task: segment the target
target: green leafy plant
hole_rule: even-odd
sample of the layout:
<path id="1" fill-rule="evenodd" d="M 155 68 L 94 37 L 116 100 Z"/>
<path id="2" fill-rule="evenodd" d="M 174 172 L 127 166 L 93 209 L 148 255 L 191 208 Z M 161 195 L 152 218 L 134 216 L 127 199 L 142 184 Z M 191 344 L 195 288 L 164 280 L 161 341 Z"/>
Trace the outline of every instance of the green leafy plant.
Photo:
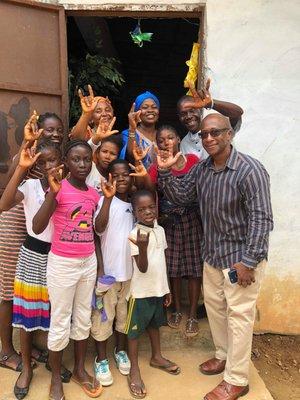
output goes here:
<path id="1" fill-rule="evenodd" d="M 108 57 L 98 54 L 92 55 L 87 53 L 81 58 L 76 58 L 71 56 L 69 60 L 69 89 L 70 119 L 70 126 L 74 125 L 77 121 L 81 114 L 81 108 L 79 99 L 77 94 L 78 88 L 84 88 L 87 84 L 91 84 L 96 95 L 108 96 L 117 95 L 121 86 L 125 82 L 122 74 L 117 70 L 120 63 L 118 59 L 112 57 Z M 102 44 L 98 38 L 97 43 L 97 49 L 101 48 Z M 99 31 L 96 31 L 94 35 L 99 36 Z"/>

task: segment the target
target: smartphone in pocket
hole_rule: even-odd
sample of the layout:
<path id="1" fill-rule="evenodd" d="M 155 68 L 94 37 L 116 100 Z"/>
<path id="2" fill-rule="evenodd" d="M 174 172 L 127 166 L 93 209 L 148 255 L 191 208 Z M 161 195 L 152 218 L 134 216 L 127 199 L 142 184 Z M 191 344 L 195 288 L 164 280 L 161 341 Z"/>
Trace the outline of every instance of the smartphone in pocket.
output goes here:
<path id="1" fill-rule="evenodd" d="M 230 269 L 230 271 L 228 273 L 229 279 L 232 284 L 237 283 L 238 279 L 237 273 L 236 269 Z"/>

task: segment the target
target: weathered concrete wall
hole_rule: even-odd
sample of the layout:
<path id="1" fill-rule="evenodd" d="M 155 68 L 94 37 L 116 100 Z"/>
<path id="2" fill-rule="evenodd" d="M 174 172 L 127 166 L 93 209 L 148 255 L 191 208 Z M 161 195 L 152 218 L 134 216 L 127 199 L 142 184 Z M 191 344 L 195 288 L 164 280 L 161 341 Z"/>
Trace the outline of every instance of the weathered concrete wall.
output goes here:
<path id="1" fill-rule="evenodd" d="M 272 194 L 275 228 L 271 236 L 269 262 L 258 305 L 258 320 L 255 330 L 288 333 L 300 333 L 300 228 L 299 224 L 300 210 L 300 180 L 299 146 L 300 66 L 300 4 L 298 0 L 288 0 L 284 2 L 277 0 L 268 1 L 262 0 L 227 0 L 220 2 L 216 0 L 207 0 L 207 75 L 213 77 L 212 90 L 215 97 L 235 101 L 243 107 L 245 111 L 242 128 L 235 140 L 236 147 L 240 150 L 254 156 L 263 162 L 271 176 Z"/>
<path id="2" fill-rule="evenodd" d="M 142 11 L 188 11 L 199 10 L 205 2 L 207 23 L 206 32 L 206 74 L 212 78 L 212 92 L 215 98 L 230 100 L 239 103 L 245 110 L 242 128 L 234 141 L 238 149 L 254 156 L 262 161 L 270 173 L 272 186 L 272 198 L 275 222 L 275 229 L 271 235 L 270 246 L 269 264 L 258 304 L 258 316 L 256 331 L 263 331 L 287 333 L 300 333 L 300 260 L 300 229 L 299 225 L 300 207 L 300 164 L 298 160 L 300 149 L 298 135 L 300 96 L 300 31 L 299 27 L 300 13 L 300 0 L 222 0 L 209 0 L 201 2 L 192 0 L 153 1 L 147 2 L 139 0 L 112 2 L 89 0 L 58 0 L 67 9 Z"/>

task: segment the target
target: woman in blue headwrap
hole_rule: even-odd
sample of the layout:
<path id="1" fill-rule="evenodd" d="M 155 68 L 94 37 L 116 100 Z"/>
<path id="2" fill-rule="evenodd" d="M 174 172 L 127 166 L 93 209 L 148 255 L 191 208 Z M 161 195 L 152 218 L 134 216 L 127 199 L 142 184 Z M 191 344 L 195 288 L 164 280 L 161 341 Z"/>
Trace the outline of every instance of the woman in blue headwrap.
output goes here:
<path id="1" fill-rule="evenodd" d="M 158 120 L 160 104 L 158 99 L 155 95 L 148 91 L 147 91 L 137 96 L 132 106 L 128 116 L 129 120 L 129 129 L 123 131 L 122 133 L 123 147 L 119 156 L 124 159 L 126 158 L 133 159 L 133 143 L 136 142 L 143 150 L 149 147 L 151 147 L 143 160 L 143 163 L 147 169 L 155 158 L 154 146 L 156 143 L 156 124 Z"/>

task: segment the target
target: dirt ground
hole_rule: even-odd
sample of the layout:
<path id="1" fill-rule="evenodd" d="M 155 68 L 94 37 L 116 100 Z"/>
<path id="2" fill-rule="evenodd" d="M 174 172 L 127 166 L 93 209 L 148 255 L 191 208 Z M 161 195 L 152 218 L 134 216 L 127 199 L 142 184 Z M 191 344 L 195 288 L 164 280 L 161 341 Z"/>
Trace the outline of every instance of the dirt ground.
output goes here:
<path id="1" fill-rule="evenodd" d="M 252 360 L 260 375 L 274 399 L 275 400 L 300 400 L 300 336 L 287 336 L 268 334 L 263 335 L 254 335 L 253 339 L 252 356 Z"/>

